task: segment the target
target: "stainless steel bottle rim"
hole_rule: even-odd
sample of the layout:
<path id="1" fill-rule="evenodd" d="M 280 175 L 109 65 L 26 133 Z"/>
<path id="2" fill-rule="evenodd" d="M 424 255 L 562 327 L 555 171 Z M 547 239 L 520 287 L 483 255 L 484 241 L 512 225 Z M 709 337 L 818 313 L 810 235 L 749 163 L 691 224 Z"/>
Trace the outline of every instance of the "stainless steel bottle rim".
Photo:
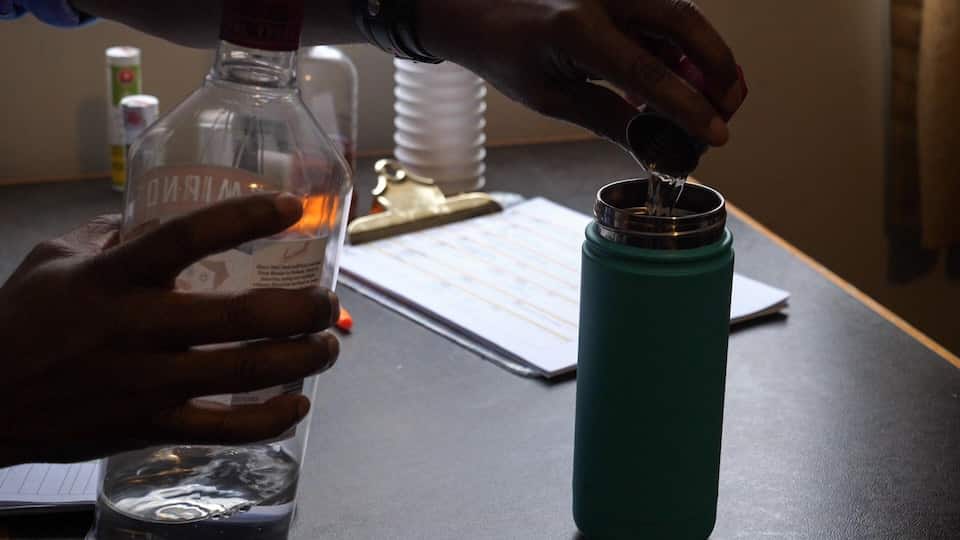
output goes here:
<path id="1" fill-rule="evenodd" d="M 654 216 L 645 213 L 648 191 L 648 179 L 631 179 L 611 183 L 598 190 L 595 207 L 595 215 L 601 237 L 615 243 L 650 249 L 672 250 L 697 248 L 712 244 L 722 240 L 726 222 L 725 200 L 719 192 L 703 185 L 687 183 L 676 206 L 680 215 L 672 217 Z"/>

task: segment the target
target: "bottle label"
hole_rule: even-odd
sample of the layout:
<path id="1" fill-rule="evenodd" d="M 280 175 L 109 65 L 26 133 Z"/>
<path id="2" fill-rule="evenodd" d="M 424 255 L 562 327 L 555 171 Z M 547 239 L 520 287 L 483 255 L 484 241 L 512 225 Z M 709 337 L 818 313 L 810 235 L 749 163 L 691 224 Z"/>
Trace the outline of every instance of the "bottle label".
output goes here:
<path id="1" fill-rule="evenodd" d="M 297 289 L 319 285 L 326 247 L 326 238 L 271 240 L 255 242 L 203 259 L 183 271 L 176 281 L 177 289 L 186 292 L 233 292 L 253 288 L 274 288 Z"/>
<path id="2" fill-rule="evenodd" d="M 196 262 L 181 273 L 175 283 L 177 290 L 187 292 L 228 293 L 257 288 L 274 288 L 297 289 L 321 285 L 328 237 L 318 237 L 299 231 L 298 224 L 280 235 L 251 242 Z M 130 221 L 125 226 L 124 240 L 141 235 L 170 218 L 232 198 L 256 193 L 277 191 L 262 177 L 245 170 L 216 166 L 154 167 L 133 183 L 135 191 L 129 199 L 127 211 Z M 201 399 L 229 405 L 259 404 L 284 393 L 301 393 L 304 381 L 297 381 L 292 383 L 243 394 L 208 396 Z M 309 221 L 307 215 L 301 222 Z"/>
<path id="3" fill-rule="evenodd" d="M 140 66 L 135 65 L 129 66 L 120 66 L 110 65 L 111 87 L 111 101 L 113 106 L 119 107 L 121 100 L 125 97 L 141 93 L 141 79 Z"/>
<path id="4" fill-rule="evenodd" d="M 233 198 L 259 193 L 278 191 L 261 176 L 241 169 L 219 166 L 198 165 L 194 166 L 166 166 L 150 169 L 135 181 L 135 192 L 127 202 L 133 206 L 127 208 L 127 215 L 134 221 L 126 225 L 139 229 L 152 227 L 161 221 Z"/>

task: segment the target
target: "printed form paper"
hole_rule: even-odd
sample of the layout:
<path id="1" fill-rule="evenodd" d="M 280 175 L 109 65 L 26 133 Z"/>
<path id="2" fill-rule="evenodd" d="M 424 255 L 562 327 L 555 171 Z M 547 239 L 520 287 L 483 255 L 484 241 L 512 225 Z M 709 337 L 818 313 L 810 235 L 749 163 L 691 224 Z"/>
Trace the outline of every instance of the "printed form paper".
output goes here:
<path id="1" fill-rule="evenodd" d="M 472 349 L 493 360 L 505 360 L 533 367 L 540 376 L 552 377 L 576 369 L 581 251 L 584 229 L 592 218 L 539 197 L 510 207 L 503 212 L 356 246 L 345 246 L 341 262 L 342 282 L 407 314 L 460 343 L 472 341 Z M 735 276 L 732 323 L 783 309 L 789 294 L 741 276 Z"/>
<path id="2" fill-rule="evenodd" d="M 96 498 L 98 478 L 98 463 L 93 461 L 84 463 L 68 464 L 27 464 L 0 469 L 0 514 L 17 510 L 39 509 L 50 507 L 77 506 L 92 505 Z"/>

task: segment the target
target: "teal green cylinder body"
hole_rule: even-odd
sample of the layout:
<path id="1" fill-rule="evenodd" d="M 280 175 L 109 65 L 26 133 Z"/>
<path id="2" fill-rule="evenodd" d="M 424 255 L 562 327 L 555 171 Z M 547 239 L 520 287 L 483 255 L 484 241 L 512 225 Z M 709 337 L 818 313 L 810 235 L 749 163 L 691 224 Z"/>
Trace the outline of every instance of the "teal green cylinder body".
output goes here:
<path id="1" fill-rule="evenodd" d="M 602 237 L 597 222 L 589 225 L 583 249 L 573 488 L 573 508 L 576 524 L 588 539 L 706 539 L 712 531 L 716 517 L 725 379 L 734 257 L 730 231 L 724 229 L 718 241 L 694 249 L 660 250 L 621 245 Z"/>

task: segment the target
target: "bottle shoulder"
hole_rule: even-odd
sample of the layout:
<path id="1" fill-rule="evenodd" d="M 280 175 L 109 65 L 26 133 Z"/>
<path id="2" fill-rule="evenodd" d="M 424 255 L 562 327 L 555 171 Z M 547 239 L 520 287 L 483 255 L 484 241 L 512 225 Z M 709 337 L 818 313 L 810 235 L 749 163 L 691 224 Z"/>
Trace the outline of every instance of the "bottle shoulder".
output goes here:
<path id="1" fill-rule="evenodd" d="M 205 86 L 194 92 L 146 130 L 130 149 L 129 165 L 134 176 L 152 168 L 175 166 L 220 166 L 246 170 L 252 173 L 287 178 L 321 178 L 328 183 L 350 183 L 350 169 L 336 145 L 320 127 L 296 93 L 283 99 L 265 98 L 254 101 L 214 86 Z"/>
<path id="2" fill-rule="evenodd" d="M 206 138 L 215 137 L 236 139 L 257 136 L 264 137 L 260 144 L 287 144 L 295 146 L 305 146 L 309 149 L 319 149 L 331 145 L 326 134 L 318 124 L 296 90 L 279 95 L 244 95 L 218 85 L 206 85 L 198 89 L 160 118 L 144 132 L 144 138 L 161 134 L 169 138 L 175 131 L 178 136 L 185 136 L 192 132 L 202 133 Z"/>

